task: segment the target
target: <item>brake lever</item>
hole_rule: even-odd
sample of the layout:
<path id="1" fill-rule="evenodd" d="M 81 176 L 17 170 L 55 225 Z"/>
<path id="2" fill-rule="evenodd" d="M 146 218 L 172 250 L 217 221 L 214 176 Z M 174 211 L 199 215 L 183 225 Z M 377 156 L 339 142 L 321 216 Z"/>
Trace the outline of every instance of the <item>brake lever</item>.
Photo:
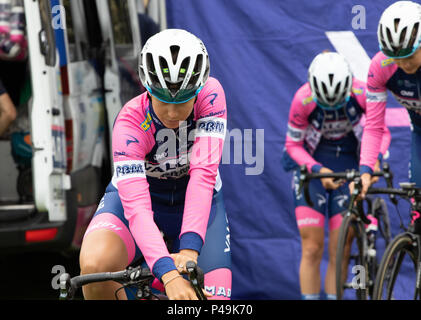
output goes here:
<path id="1" fill-rule="evenodd" d="M 308 175 L 308 171 L 306 165 L 303 165 L 299 167 L 301 168 L 300 169 L 299 186 L 297 192 L 299 194 L 301 194 L 304 188 L 304 197 L 309 206 L 312 207 L 314 206 L 313 201 L 312 203 L 311 198 L 309 192 L 309 180 L 307 176 Z"/>
<path id="2" fill-rule="evenodd" d="M 386 183 L 388 188 L 393 188 L 393 174 L 390 170 L 390 167 L 388 163 L 384 161 L 383 166 L 384 177 L 386 181 Z M 395 194 L 390 194 L 389 197 L 393 204 L 396 205 L 398 204 L 398 200 Z"/>
<path id="3" fill-rule="evenodd" d="M 350 208 L 352 208 L 353 204 L 356 200 L 362 189 L 362 182 L 360 177 L 359 177 L 354 180 L 354 188 L 353 192 L 351 196 Z M 356 207 L 358 215 L 362 221 L 366 224 L 370 224 L 371 222 L 366 216 L 364 213 L 362 201 L 357 201 Z"/>
<path id="4" fill-rule="evenodd" d="M 197 265 L 194 261 L 188 261 L 186 264 L 186 268 L 188 273 L 188 277 L 197 296 L 200 300 L 207 300 L 207 298 L 204 293 L 202 289 L 204 288 L 204 276 L 203 272 Z"/>
<path id="5" fill-rule="evenodd" d="M 305 183 L 308 179 L 307 178 L 308 171 L 307 170 L 306 165 L 302 165 L 301 167 L 300 165 L 300 170 L 299 181 L 298 189 L 297 191 L 299 195 L 301 193 Z"/>

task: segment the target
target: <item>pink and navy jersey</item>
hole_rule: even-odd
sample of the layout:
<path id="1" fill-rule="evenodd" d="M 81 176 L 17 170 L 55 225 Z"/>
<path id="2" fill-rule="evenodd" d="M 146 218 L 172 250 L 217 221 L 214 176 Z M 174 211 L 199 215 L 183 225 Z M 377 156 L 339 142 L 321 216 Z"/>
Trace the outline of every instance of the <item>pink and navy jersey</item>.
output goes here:
<path id="1" fill-rule="evenodd" d="M 320 152 L 325 153 L 357 153 L 358 148 L 362 133 L 361 119 L 366 110 L 366 87 L 365 83 L 354 78 L 351 95 L 349 101 L 344 107 L 336 110 L 329 110 L 325 108 L 318 107 L 316 102 L 314 101 L 309 83 L 304 84 L 296 93 L 291 104 L 285 147 L 285 151 L 283 157 L 283 165 L 286 170 L 290 170 L 296 167 L 305 164 L 309 171 L 319 171 L 323 165 L 315 160 L 313 156 L 316 149 Z M 385 134 L 382 135 L 380 153 L 383 154 L 387 151 L 390 141 L 390 131 L 384 126 L 384 130 Z"/>
<path id="2" fill-rule="evenodd" d="M 361 150 L 360 172 L 372 172 L 374 165 L 376 161 L 384 126 L 387 97 L 387 90 L 391 92 L 399 103 L 407 109 L 413 126 L 421 129 L 421 68 L 414 74 L 407 74 L 395 64 L 393 59 L 386 56 L 380 51 L 372 59 L 368 74 L 367 85 L 367 103 L 366 124 L 363 135 Z"/>
<path id="3" fill-rule="evenodd" d="M 113 151 L 114 169 L 112 184 L 117 188 L 124 210 L 124 214 L 129 223 L 130 230 L 148 265 L 154 274 L 163 274 L 175 268 L 170 257 L 160 231 L 155 224 L 151 204 L 151 194 L 167 197 L 167 202 L 171 203 L 172 199 L 183 197 L 184 205 L 183 219 L 180 236 L 180 249 L 193 249 L 199 252 L 204 243 L 214 188 L 217 192 L 222 187 L 218 172 L 226 132 L 227 116 L 225 94 L 218 80 L 210 77 L 196 98 L 193 111 L 186 121 L 182 122 L 176 130 L 165 128 L 156 115 L 146 92 L 128 102 L 120 112 L 114 125 L 112 147 Z"/>

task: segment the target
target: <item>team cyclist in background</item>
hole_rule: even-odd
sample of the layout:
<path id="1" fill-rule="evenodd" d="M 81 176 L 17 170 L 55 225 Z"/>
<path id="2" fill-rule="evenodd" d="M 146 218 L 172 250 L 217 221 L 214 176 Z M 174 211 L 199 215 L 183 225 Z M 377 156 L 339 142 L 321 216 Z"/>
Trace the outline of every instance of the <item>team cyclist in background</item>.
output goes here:
<path id="1" fill-rule="evenodd" d="M 81 274 L 121 270 L 143 255 L 151 271 L 161 282 L 169 299 L 198 299 L 189 283 L 181 274 L 186 271 L 186 261 L 196 260 L 205 273 L 205 286 L 210 291 L 207 295 L 219 299 L 228 299 L 231 291 L 231 263 L 228 222 L 225 211 L 218 168 L 222 152 L 226 129 L 227 110 L 224 91 L 218 80 L 209 76 L 210 65 L 207 51 L 202 41 L 189 32 L 178 29 L 167 29 L 151 37 L 142 49 L 139 60 L 139 75 L 146 92 L 128 102 L 118 115 L 113 130 L 112 146 L 114 165 L 114 175 L 85 234 L 80 255 Z M 86 299 L 112 299 L 120 285 L 114 282 L 87 285 L 83 290 Z M 119 290 L 119 298 L 126 298 L 130 292 Z M 169 250 L 166 245 L 164 237 L 169 245 Z"/>
<path id="2" fill-rule="evenodd" d="M 283 160 L 284 170 L 297 169 L 298 165 L 305 165 L 310 172 L 326 173 L 343 171 L 347 169 L 358 169 L 359 147 L 362 132 L 361 119 L 366 110 L 366 84 L 354 78 L 347 61 L 340 54 L 332 52 L 324 52 L 314 58 L 308 70 L 308 81 L 296 92 L 291 105 Z M 301 238 L 302 252 L 299 274 L 302 299 L 321 299 L 321 284 L 320 265 L 323 255 L 325 214 L 329 220 L 329 238 L 328 247 L 329 259 L 325 282 L 325 292 L 328 299 L 336 299 L 335 275 L 336 253 L 339 229 L 342 219 L 341 213 L 346 209 L 349 192 L 347 185 L 329 178 L 310 181 L 309 190 L 314 207 L 310 207 L 301 193 L 297 192 L 299 181 L 299 169 L 294 172 L 294 191 L 295 213 Z M 390 133 L 384 125 L 379 143 L 381 155 L 387 151 L 390 141 Z M 375 164 L 379 166 L 380 160 Z"/>
<path id="3" fill-rule="evenodd" d="M 411 120 L 411 147 L 409 176 L 411 181 L 415 182 L 417 186 L 421 188 L 421 53 L 420 47 L 421 35 L 421 5 L 411 1 L 398 1 L 387 8 L 381 16 L 378 27 L 378 40 L 381 51 L 373 57 L 369 70 L 367 82 L 367 118 L 362 140 L 360 167 L 363 187 L 361 196 L 365 198 L 367 190 L 371 184 L 371 176 L 378 156 L 381 151 L 380 144 L 385 126 L 385 115 L 388 90 L 392 93 L 398 102 L 407 109 Z"/>

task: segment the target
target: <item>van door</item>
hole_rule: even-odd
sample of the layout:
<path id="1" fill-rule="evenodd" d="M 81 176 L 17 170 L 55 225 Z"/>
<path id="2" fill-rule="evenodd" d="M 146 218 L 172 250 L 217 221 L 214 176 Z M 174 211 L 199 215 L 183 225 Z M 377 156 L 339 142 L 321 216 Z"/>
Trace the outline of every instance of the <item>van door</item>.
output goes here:
<path id="1" fill-rule="evenodd" d="M 105 100 L 107 112 L 109 132 L 111 142 L 113 124 L 119 112 L 126 102 L 143 92 L 137 72 L 138 54 L 141 47 L 141 43 L 138 16 L 138 9 L 139 5 L 136 0 L 96 0 L 104 42 L 106 43 L 106 60 L 104 80 L 105 86 Z"/>
<path id="2" fill-rule="evenodd" d="M 30 104 L 31 133 L 33 148 L 33 157 L 32 161 L 33 173 L 33 185 L 35 205 L 38 211 L 48 211 L 49 221 L 66 221 L 66 205 L 65 190 L 70 189 L 70 178 L 66 173 L 66 160 L 65 137 L 64 115 L 60 76 L 59 61 L 56 49 L 54 33 L 52 25 L 52 8 L 49 0 L 42 0 L 36 1 L 26 0 L 24 1 L 29 51 L 30 69 L 32 84 L 32 100 Z"/>

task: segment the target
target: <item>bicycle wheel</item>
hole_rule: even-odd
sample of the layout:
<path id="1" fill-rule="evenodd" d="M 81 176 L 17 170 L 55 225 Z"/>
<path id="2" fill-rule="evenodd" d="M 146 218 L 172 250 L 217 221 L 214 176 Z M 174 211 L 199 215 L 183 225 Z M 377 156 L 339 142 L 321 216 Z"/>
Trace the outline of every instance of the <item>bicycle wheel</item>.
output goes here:
<path id="1" fill-rule="evenodd" d="M 356 298 L 360 300 L 367 300 L 367 289 L 365 276 L 368 268 L 365 256 L 364 254 L 366 237 L 365 230 L 363 223 L 358 219 L 354 213 L 347 212 L 344 216 L 339 232 L 336 259 L 336 289 L 337 299 L 340 300 L 344 298 L 344 289 L 354 289 L 356 294 Z M 351 258 L 355 263 L 350 263 Z M 353 277 L 350 275 L 352 274 L 356 275 Z"/>
<path id="2" fill-rule="evenodd" d="M 397 236 L 388 246 L 382 258 L 377 275 L 374 288 L 373 299 L 378 300 L 407 300 L 416 298 L 416 282 L 418 254 L 418 246 L 414 246 L 416 242 L 415 238 L 406 232 Z M 414 291 L 410 289 L 414 287 Z"/>

